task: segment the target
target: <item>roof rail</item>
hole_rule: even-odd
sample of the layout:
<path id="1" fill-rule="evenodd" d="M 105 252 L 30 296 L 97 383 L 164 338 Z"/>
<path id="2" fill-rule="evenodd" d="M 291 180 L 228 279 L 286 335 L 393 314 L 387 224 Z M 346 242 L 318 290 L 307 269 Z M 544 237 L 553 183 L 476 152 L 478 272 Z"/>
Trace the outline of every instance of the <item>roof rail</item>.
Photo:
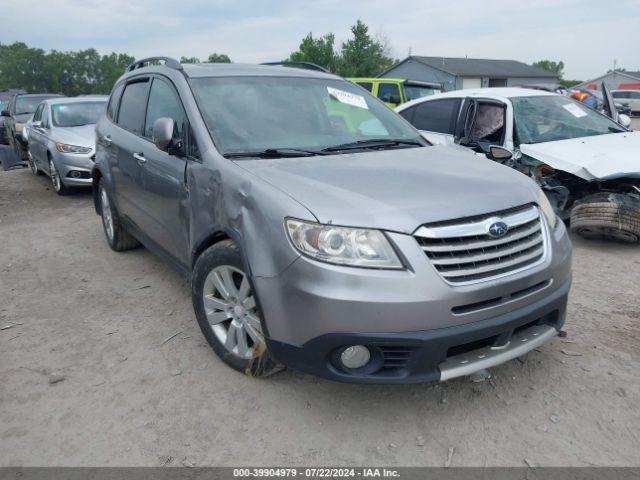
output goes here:
<path id="1" fill-rule="evenodd" d="M 319 71 L 326 73 L 332 73 L 323 67 L 316 64 L 310 62 L 298 61 L 281 61 L 277 62 L 264 62 L 260 65 L 281 66 L 289 66 L 300 67 L 304 69 Z"/>
<path id="2" fill-rule="evenodd" d="M 183 70 L 183 68 L 179 61 L 173 58 L 169 57 L 161 56 L 151 57 L 141 59 L 136 61 L 128 66 L 126 70 L 127 72 L 144 67 L 157 62 L 164 62 L 164 65 L 170 68 L 178 70 Z"/>

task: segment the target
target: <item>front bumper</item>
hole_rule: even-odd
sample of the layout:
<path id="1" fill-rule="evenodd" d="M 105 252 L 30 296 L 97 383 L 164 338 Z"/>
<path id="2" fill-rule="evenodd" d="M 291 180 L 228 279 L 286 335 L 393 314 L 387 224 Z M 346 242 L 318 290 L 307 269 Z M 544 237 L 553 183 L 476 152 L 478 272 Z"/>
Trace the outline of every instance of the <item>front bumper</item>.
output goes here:
<path id="1" fill-rule="evenodd" d="M 484 321 L 432 330 L 411 332 L 366 334 L 361 333 L 327 334 L 313 339 L 300 346 L 269 340 L 268 346 L 271 353 L 278 361 L 291 368 L 333 380 L 355 383 L 409 383 L 442 381 L 470 374 L 482 369 L 492 367 L 524 354 L 551 339 L 564 324 L 567 300 L 570 284 L 570 279 L 551 295 L 527 306 Z M 339 356 L 343 349 L 350 345 L 366 345 L 372 353 L 372 359 L 368 365 L 361 369 L 350 371 L 340 366 Z"/>
<path id="2" fill-rule="evenodd" d="M 571 281 L 571 247 L 563 223 L 559 221 L 554 231 L 549 232 L 549 253 L 542 263 L 502 278 L 465 285 L 450 285 L 442 279 L 412 236 L 390 233 L 390 238 L 410 268 L 402 271 L 359 269 L 322 264 L 301 256 L 277 277 L 254 277 L 254 286 L 261 305 L 270 351 L 276 359 L 289 367 L 336 380 L 365 383 L 395 383 L 436 381 L 447 377 L 441 373 L 449 368 L 442 364 L 452 357 L 490 346 L 503 347 L 511 336 L 545 324 L 558 331 L 564 322 L 567 296 Z M 338 358 L 344 347 L 360 344 L 372 347 L 372 366 L 362 371 L 347 371 L 341 367 Z M 511 353 L 492 356 L 492 363 L 506 361 L 514 354 L 521 355 L 523 349 L 495 348 Z M 551 332 L 530 331 L 547 340 Z"/>
<path id="3" fill-rule="evenodd" d="M 54 157 L 54 161 L 59 174 L 65 186 L 79 186 L 92 187 L 92 182 L 91 173 L 94 165 L 93 152 L 86 154 L 67 154 L 59 152 L 55 152 Z"/>

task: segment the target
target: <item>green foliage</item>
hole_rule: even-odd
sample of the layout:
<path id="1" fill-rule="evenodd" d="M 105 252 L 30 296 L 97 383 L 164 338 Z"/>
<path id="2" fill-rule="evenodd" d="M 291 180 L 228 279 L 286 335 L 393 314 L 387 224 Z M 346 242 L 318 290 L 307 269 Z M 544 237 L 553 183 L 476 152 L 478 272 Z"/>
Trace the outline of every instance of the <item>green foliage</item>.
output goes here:
<path id="1" fill-rule="evenodd" d="M 311 32 L 302 40 L 298 50 L 290 55 L 289 60 L 312 62 L 342 76 L 357 77 L 369 77 L 376 76 L 396 62 L 389 54 L 389 48 L 386 40 L 374 38 L 369 34 L 367 25 L 359 20 L 351 28 L 352 37 L 342 44 L 339 52 L 336 51 L 334 34 L 330 33 L 320 37 L 313 37 Z"/>
<path id="2" fill-rule="evenodd" d="M 557 62 L 544 59 L 546 60 L 542 60 L 532 63 L 533 66 L 550 72 L 554 74 L 558 75 L 559 78 L 562 78 L 564 71 L 564 64 L 562 60 Z"/>
<path id="3" fill-rule="evenodd" d="M 112 53 L 107 55 L 101 55 L 94 49 L 90 49 L 72 52 L 62 52 L 54 50 L 47 53 L 40 49 L 28 47 L 25 43 L 16 42 L 10 45 L 0 45 L 0 90 L 12 88 L 22 88 L 32 93 L 41 92 L 61 93 L 71 96 L 82 94 L 108 94 L 118 77 L 123 74 L 127 66 L 135 59 L 129 55 Z"/>
<path id="4" fill-rule="evenodd" d="M 221 54 L 213 53 L 208 57 L 207 62 L 212 63 L 232 63 L 230 57 L 225 54 Z"/>
<path id="5" fill-rule="evenodd" d="M 196 57 L 189 57 L 181 56 L 180 59 L 180 63 L 187 64 L 189 64 L 200 63 L 200 59 Z"/>
<path id="6" fill-rule="evenodd" d="M 330 33 L 318 38 L 314 38 L 311 32 L 302 40 L 298 51 L 294 52 L 290 55 L 289 60 L 296 61 L 310 62 L 316 64 L 334 72 L 338 70 L 339 56 L 335 53 L 334 46 L 335 39 L 334 35 Z"/>

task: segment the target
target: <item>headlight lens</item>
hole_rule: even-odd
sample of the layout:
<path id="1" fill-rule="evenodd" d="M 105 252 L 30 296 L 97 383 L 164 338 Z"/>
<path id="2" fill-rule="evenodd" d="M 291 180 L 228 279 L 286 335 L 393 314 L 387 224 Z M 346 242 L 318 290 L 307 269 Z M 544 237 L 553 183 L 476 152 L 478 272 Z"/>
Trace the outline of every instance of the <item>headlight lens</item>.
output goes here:
<path id="1" fill-rule="evenodd" d="M 557 221 L 557 217 L 554 210 L 546 196 L 541 189 L 538 196 L 538 204 L 544 215 L 551 229 L 554 229 Z"/>
<path id="2" fill-rule="evenodd" d="M 360 267 L 395 269 L 401 269 L 403 266 L 388 240 L 381 231 L 365 229 L 340 227 L 309 222 L 292 219 L 286 219 L 286 230 L 294 246 L 302 253 L 321 261 L 330 263 Z"/>
<path id="3" fill-rule="evenodd" d="M 58 151 L 64 153 L 89 153 L 92 149 L 88 147 L 84 147 L 60 143 L 56 143 L 55 146 Z"/>

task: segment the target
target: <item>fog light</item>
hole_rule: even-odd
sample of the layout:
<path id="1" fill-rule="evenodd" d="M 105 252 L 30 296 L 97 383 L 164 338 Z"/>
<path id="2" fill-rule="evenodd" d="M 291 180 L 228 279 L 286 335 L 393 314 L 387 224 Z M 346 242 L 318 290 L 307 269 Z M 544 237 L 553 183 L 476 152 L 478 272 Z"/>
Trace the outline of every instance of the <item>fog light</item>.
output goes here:
<path id="1" fill-rule="evenodd" d="M 371 357 L 370 352 L 368 348 L 362 345 L 354 345 L 345 349 L 341 354 L 340 358 L 343 365 L 347 368 L 351 369 L 355 369 L 360 368 L 366 365 L 369 361 Z"/>
<path id="2" fill-rule="evenodd" d="M 81 177 L 81 172 L 77 171 L 71 171 L 70 174 L 71 177 L 76 179 Z"/>

